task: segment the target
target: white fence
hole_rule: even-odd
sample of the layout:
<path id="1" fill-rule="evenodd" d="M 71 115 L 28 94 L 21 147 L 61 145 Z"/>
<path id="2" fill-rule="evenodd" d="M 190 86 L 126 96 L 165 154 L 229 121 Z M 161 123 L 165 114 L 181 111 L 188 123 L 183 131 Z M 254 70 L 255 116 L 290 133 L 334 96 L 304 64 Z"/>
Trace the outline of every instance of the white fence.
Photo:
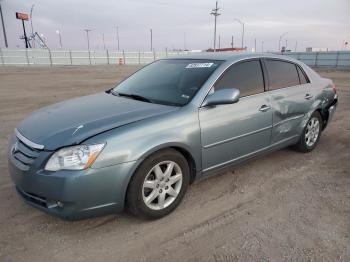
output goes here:
<path id="1" fill-rule="evenodd" d="M 84 51 L 62 50 L 34 49 L 0 49 L 0 65 L 8 66 L 29 65 L 49 66 L 60 65 L 94 65 L 117 64 L 147 64 L 157 59 L 162 58 L 186 54 L 187 52 L 159 51 L 161 52 L 153 51 L 128 52 L 120 51 L 121 52 L 107 50 L 99 51 Z"/>
<path id="2" fill-rule="evenodd" d="M 350 51 L 331 51 L 327 52 L 289 52 L 284 54 L 301 61 L 310 66 L 315 67 L 322 67 L 345 68 L 350 68 Z"/>
<path id="3" fill-rule="evenodd" d="M 58 65 L 92 65 L 115 64 L 147 64 L 157 59 L 187 54 L 188 52 L 181 51 L 177 52 L 169 51 L 153 51 L 127 52 L 121 51 L 119 52 L 106 50 L 100 51 L 82 51 L 60 50 L 36 49 L 0 49 L 0 65 L 8 66 L 29 65 L 27 66 L 34 65 L 51 66 Z M 310 66 L 319 67 L 350 68 L 350 51 L 332 51 L 328 52 L 292 52 L 283 54 L 300 60 Z"/>

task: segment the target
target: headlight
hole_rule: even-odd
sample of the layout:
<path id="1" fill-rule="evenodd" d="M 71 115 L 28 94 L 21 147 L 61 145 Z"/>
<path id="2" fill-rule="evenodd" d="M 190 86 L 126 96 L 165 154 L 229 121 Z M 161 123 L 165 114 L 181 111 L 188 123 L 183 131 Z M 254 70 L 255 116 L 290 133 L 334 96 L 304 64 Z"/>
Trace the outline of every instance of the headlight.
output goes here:
<path id="1" fill-rule="evenodd" d="M 45 166 L 45 170 L 51 171 L 64 170 L 62 169 L 69 170 L 82 170 L 90 167 L 106 144 L 95 144 L 93 145 L 82 145 L 74 146 L 63 148 L 54 153 L 49 160 Z"/>

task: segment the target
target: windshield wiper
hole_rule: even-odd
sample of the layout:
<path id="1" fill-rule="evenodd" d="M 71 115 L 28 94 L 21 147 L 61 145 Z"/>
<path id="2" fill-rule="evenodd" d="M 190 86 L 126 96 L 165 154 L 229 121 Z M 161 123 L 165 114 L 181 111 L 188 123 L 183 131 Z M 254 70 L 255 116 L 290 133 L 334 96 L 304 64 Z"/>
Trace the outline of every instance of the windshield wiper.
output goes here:
<path id="1" fill-rule="evenodd" d="M 149 99 L 140 95 L 135 94 L 131 94 L 116 92 L 112 92 L 112 94 L 123 97 L 133 98 L 132 99 L 141 101 L 151 103 L 153 102 Z"/>

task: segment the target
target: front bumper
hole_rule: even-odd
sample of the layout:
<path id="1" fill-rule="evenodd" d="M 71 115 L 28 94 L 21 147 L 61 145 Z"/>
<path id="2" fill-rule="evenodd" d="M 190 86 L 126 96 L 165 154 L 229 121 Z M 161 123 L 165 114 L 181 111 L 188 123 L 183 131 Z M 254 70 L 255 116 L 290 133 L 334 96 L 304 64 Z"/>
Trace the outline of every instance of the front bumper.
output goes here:
<path id="1" fill-rule="evenodd" d="M 78 171 L 70 171 L 66 170 L 51 172 L 40 170 L 35 172 L 31 171 L 24 171 L 16 166 L 16 162 L 11 160 L 11 154 L 9 157 L 9 170 L 12 179 L 20 196 L 28 203 L 46 212 L 60 217 L 64 219 L 73 220 L 123 211 L 124 207 L 125 197 L 128 183 L 131 175 L 133 173 L 135 162 L 122 163 L 122 164 L 96 169 L 90 168 L 86 170 Z"/>

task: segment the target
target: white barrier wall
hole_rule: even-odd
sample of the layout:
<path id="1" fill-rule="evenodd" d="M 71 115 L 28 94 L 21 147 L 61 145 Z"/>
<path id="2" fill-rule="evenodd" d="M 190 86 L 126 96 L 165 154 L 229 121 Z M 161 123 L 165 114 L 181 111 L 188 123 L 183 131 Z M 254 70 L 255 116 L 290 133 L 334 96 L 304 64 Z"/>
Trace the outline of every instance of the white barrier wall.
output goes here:
<path id="1" fill-rule="evenodd" d="M 121 51 L 119 52 L 106 50 L 100 51 L 84 51 L 62 50 L 34 49 L 0 49 L 0 65 L 10 66 L 25 65 L 42 65 L 40 66 L 49 65 L 88 65 L 117 64 L 121 63 L 124 64 L 146 64 L 160 58 L 171 57 L 171 56 L 187 54 L 189 52 L 169 52 L 165 51 L 161 52 L 142 51 L 138 52 L 127 52 Z"/>
<path id="2" fill-rule="evenodd" d="M 283 54 L 294 58 L 301 61 L 310 66 L 315 67 L 326 67 L 343 68 L 341 67 L 347 68 L 345 67 L 350 68 L 350 51 L 331 51 L 327 52 L 290 52 Z"/>
<path id="3" fill-rule="evenodd" d="M 164 58 L 179 55 L 187 54 L 187 51 L 179 52 L 155 51 L 154 52 L 148 51 L 133 52 L 121 51 L 119 52 L 106 50 L 100 51 L 81 51 L 37 49 L 0 49 L 0 65 L 8 66 L 29 65 L 53 66 L 56 65 L 89 65 L 118 64 L 121 62 L 123 64 L 146 64 L 160 58 Z M 310 66 L 319 67 L 350 68 L 350 51 L 331 51 L 329 52 L 292 52 L 283 54 L 290 56 L 303 62 Z"/>

